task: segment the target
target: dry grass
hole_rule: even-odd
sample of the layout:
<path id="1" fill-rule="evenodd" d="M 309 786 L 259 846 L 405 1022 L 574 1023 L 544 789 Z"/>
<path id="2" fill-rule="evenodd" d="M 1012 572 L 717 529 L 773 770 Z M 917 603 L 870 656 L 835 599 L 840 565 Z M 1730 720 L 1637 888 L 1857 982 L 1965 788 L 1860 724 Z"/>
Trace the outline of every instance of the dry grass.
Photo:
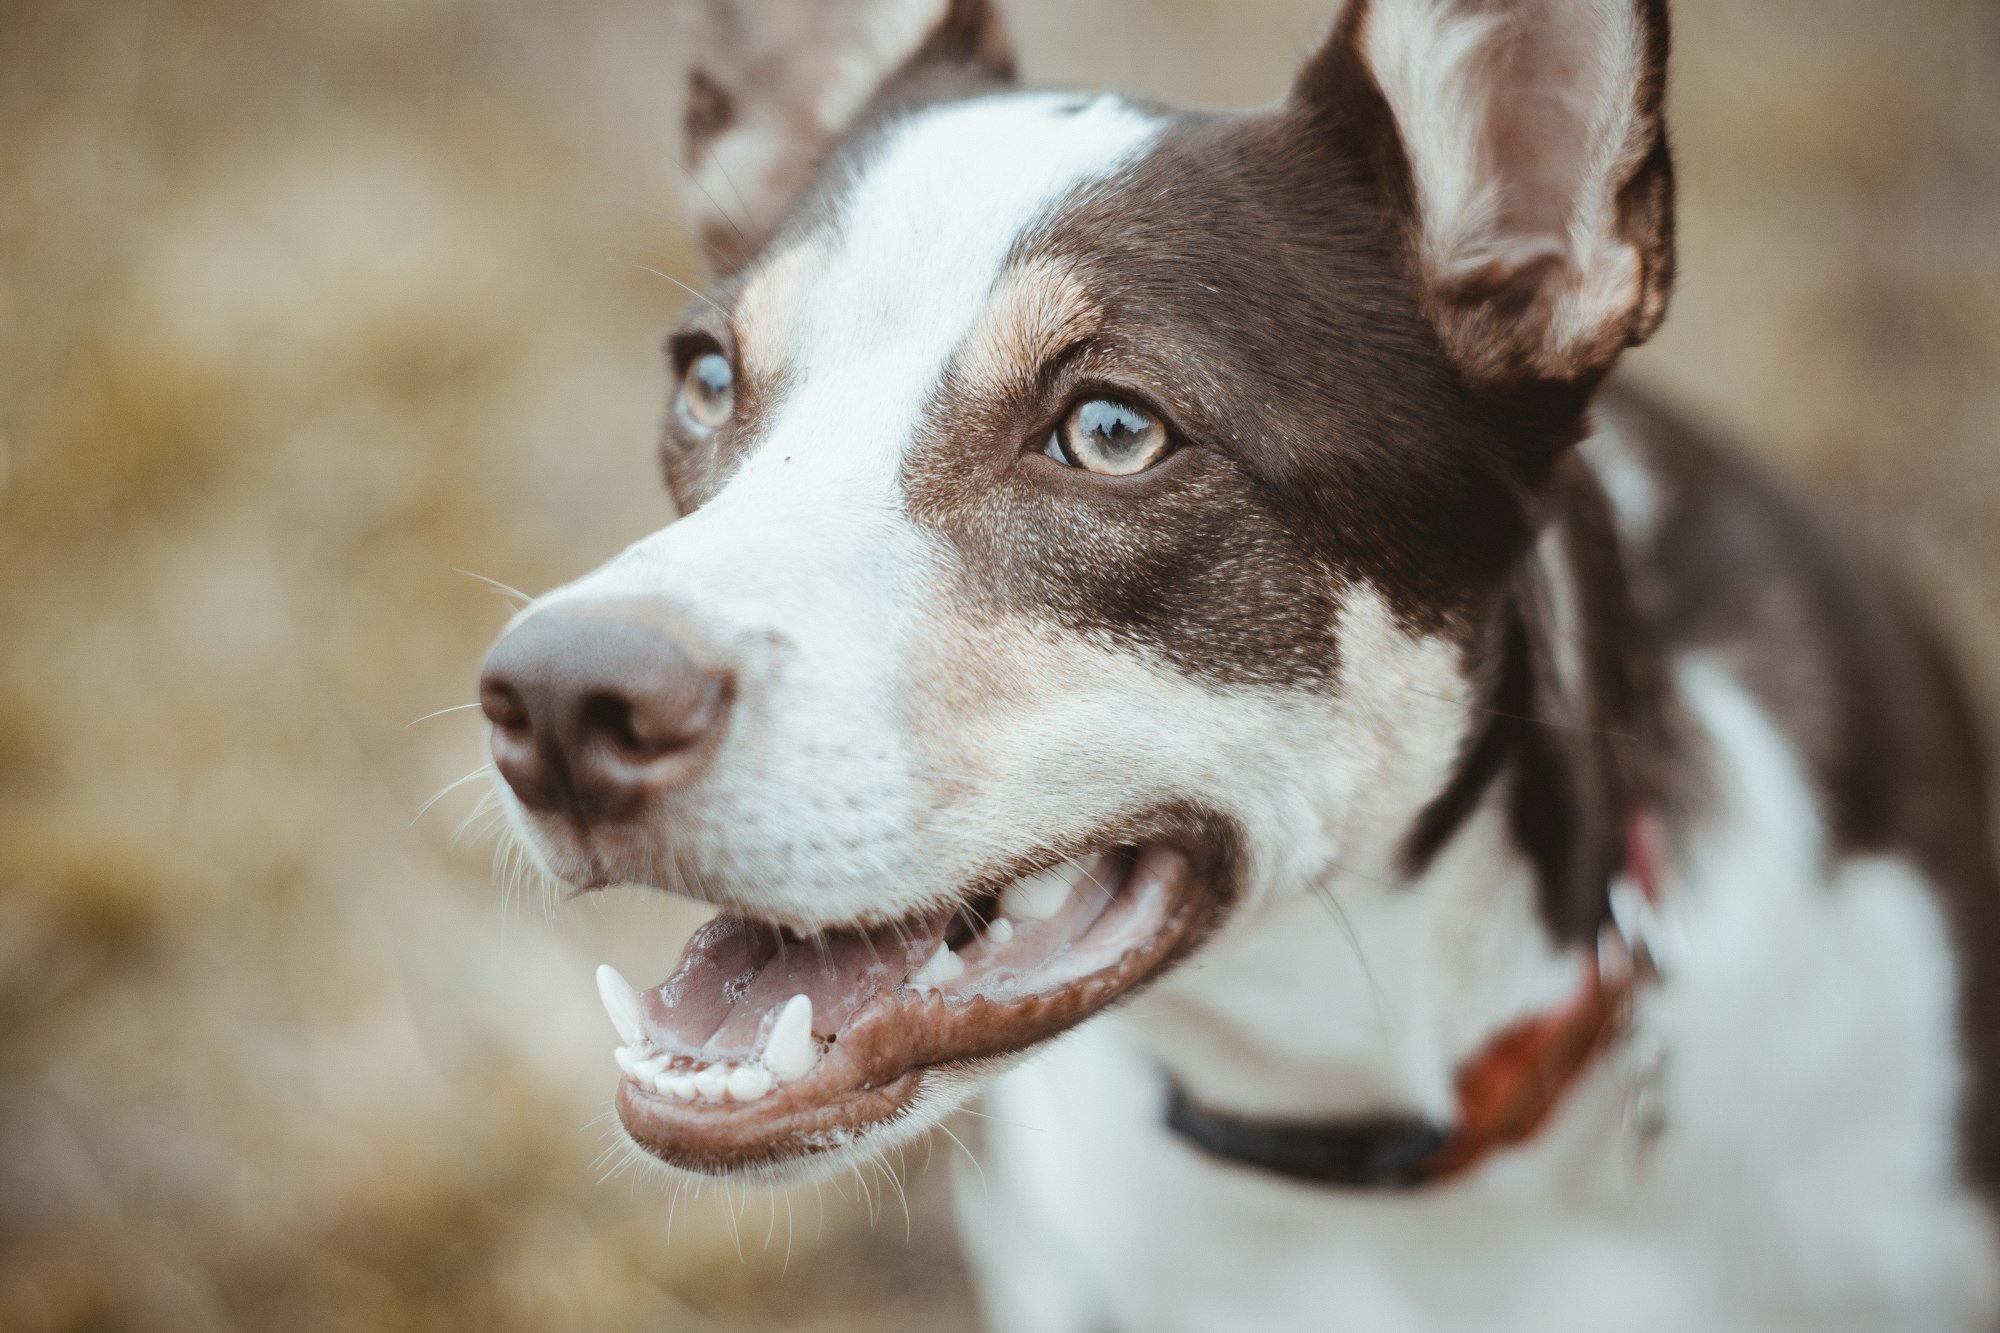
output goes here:
<path id="1" fill-rule="evenodd" d="M 0 10 L 0 858 L 0 1325 L 10 1329 L 968 1328 L 937 1198 L 943 1170 L 914 1171 L 914 1240 L 885 1181 L 838 1193 L 679 1200 L 648 1176 L 599 1181 L 609 1042 L 588 979 L 598 957 L 656 974 L 690 917 L 656 900 L 503 906 L 464 790 L 412 822 L 425 797 L 481 762 L 473 714 L 411 720 L 459 702 L 507 603 L 462 568 L 533 591 L 576 573 L 667 517 L 648 450 L 662 396 L 654 342 L 685 298 L 642 265 L 694 278 L 671 159 L 677 58 L 666 0 L 99 0 L 12 0 Z M 1677 99 L 1686 199 L 1683 297 L 1642 372 L 1758 444 L 1916 568 L 2000 698 L 2000 245 L 2000 13 L 1984 0 L 1686 0 Z M 1043 76 L 1230 103 L 1265 99 L 1323 20 L 1315 0 L 1102 0 L 1087 6 L 1015 4 L 1031 68 Z"/>

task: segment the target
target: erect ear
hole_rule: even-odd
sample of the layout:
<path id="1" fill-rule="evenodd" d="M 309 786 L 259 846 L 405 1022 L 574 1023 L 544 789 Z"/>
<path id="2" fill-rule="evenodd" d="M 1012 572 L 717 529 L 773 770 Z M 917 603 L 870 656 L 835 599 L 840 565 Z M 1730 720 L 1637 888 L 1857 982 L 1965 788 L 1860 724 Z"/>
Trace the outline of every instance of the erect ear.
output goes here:
<path id="1" fill-rule="evenodd" d="M 1444 348 L 1475 392 L 1535 398 L 1530 385 L 1592 387 L 1626 346 L 1645 341 L 1663 318 L 1673 272 L 1673 179 L 1662 109 L 1668 42 L 1666 0 L 1352 0 L 1325 46 L 1303 70 L 1293 95 L 1318 130 L 1356 142 L 1377 180 L 1405 263 Z"/>
<path id="2" fill-rule="evenodd" d="M 834 142 L 878 94 L 906 83 L 915 88 L 924 78 L 957 76 L 968 88 L 1009 83 L 1015 72 L 1011 47 L 989 0 L 681 0 L 693 52 L 684 127 L 691 210 L 712 263 L 727 272 L 759 249 Z"/>

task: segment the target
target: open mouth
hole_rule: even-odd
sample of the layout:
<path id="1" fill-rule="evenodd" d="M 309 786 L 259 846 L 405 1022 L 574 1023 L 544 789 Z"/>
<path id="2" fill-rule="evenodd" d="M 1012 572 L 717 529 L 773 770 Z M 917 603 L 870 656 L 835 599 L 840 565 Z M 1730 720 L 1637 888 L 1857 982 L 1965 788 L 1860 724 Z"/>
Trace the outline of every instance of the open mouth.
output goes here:
<path id="1" fill-rule="evenodd" d="M 599 968 L 599 988 L 622 1043 L 614 1054 L 623 1072 L 616 1106 L 626 1129 L 641 1146 L 677 1167 L 711 1173 L 772 1166 L 854 1143 L 868 1132 L 904 1116 L 916 1100 L 926 1072 L 1011 1055 L 1067 1029 L 1150 977 L 1185 949 L 1213 906 L 1188 855 L 1164 844 L 1115 849 L 1019 879 L 966 904 L 882 925 L 835 930 L 804 940 L 774 926 L 735 917 L 717 917 L 694 935 L 673 973 L 660 985 L 639 993 L 612 967 Z"/>

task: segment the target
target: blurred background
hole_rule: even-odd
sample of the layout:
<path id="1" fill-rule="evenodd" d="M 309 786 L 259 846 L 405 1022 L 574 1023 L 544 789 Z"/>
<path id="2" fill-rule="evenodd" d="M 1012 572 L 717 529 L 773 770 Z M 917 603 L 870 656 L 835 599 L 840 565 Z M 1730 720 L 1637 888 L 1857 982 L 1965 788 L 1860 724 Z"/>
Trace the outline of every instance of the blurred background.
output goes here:
<path id="1" fill-rule="evenodd" d="M 694 918 L 662 899 L 611 893 L 559 908 L 502 889 L 473 783 L 424 802 L 484 761 L 479 715 L 461 708 L 509 602 L 482 578 L 534 592 L 579 573 L 669 517 L 651 455 L 665 394 L 657 341 L 687 297 L 651 269 L 701 282 L 677 200 L 679 53 L 668 0 L 6 0 L 0 7 L 0 1325 L 3 1329 L 971 1329 L 942 1203 L 951 1141 L 884 1172 L 789 1196 L 742 1189 L 685 1196 L 626 1163 L 605 1113 L 615 1077 L 590 965 L 661 976 Z M 1974 0 L 1679 0 L 1673 108 L 1683 186 L 1681 289 L 1665 332 L 1628 370 L 1742 440 L 1903 564 L 1941 612 L 1994 711 L 2000 676 L 2000 5 Z M 1233 106 L 1272 100 L 1324 24 L 1330 0 L 1010 0 L 1031 76 Z"/>

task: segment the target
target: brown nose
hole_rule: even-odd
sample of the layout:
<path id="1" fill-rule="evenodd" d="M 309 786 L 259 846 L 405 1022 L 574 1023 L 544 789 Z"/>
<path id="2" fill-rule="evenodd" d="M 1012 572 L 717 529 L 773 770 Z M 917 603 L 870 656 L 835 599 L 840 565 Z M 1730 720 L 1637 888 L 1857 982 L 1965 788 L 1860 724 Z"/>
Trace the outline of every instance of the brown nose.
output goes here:
<path id="1" fill-rule="evenodd" d="M 687 784 L 707 762 L 725 725 L 733 690 L 731 674 L 706 662 L 713 656 L 684 632 L 676 634 L 651 607 L 599 604 L 546 610 L 532 615 L 502 637 L 485 660 L 480 683 L 481 706 L 492 724 L 491 749 L 498 770 L 519 798 L 532 809 L 568 813 L 585 822 L 629 817 L 649 796 Z"/>

